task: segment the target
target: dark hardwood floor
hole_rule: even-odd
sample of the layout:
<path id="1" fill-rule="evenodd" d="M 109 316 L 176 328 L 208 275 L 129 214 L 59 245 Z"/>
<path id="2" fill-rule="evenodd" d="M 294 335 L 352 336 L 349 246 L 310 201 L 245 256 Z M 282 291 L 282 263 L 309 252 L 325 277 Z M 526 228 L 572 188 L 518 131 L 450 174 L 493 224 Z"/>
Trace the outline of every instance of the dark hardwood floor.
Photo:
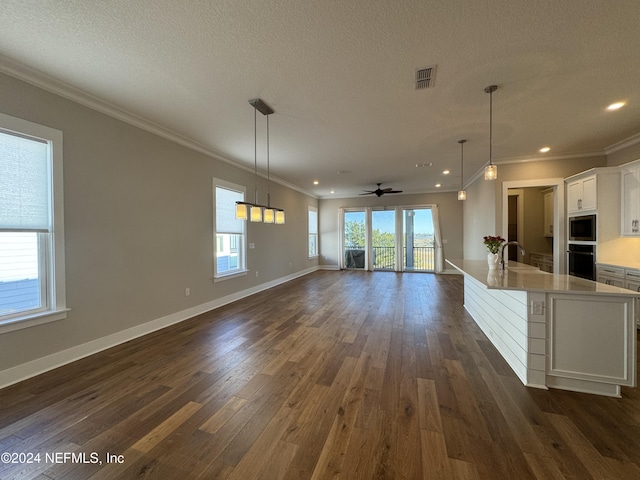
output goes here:
<path id="1" fill-rule="evenodd" d="M 451 275 L 339 272 L 317 272 L 188 321 L 100 353 L 0 391 L 0 452 L 6 452 L 0 465 L 1 479 L 267 479 L 303 480 L 308 479 L 640 479 L 640 391 L 625 388 L 621 399 L 524 387 L 463 308 L 462 276 Z M 29 460 L 22 454 L 31 454 L 32 463 L 6 463 L 6 459 Z"/>

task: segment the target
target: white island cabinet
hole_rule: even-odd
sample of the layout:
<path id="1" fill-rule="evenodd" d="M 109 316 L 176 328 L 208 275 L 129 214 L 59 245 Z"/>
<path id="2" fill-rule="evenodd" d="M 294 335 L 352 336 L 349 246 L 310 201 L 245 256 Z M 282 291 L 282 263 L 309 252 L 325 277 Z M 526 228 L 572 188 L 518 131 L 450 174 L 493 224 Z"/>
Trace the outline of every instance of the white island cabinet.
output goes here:
<path id="1" fill-rule="evenodd" d="M 638 293 L 629 290 L 572 276 L 546 273 L 525 264 L 509 262 L 506 271 L 490 271 L 485 260 L 446 260 L 464 275 L 464 290 L 465 308 L 525 385 L 540 388 L 555 388 L 617 397 L 621 396 L 621 386 L 636 386 L 636 331 L 634 319 L 634 298 Z"/>

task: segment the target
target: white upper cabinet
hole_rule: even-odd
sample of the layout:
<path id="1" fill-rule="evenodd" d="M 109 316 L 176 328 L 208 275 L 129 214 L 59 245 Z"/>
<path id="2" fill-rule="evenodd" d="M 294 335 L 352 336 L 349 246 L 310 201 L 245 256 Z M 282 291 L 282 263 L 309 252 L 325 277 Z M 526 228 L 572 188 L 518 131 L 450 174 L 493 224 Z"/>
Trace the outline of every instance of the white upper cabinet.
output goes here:
<path id="1" fill-rule="evenodd" d="M 580 213 L 585 213 L 589 211 L 595 211 L 597 208 L 597 176 L 593 174 L 583 178 L 577 178 L 567 183 L 567 211 L 569 215 Z"/>
<path id="2" fill-rule="evenodd" d="M 567 217 L 596 214 L 596 240 L 599 245 L 620 237 L 621 233 L 620 227 L 621 209 L 620 193 L 621 189 L 621 172 L 620 167 L 597 167 L 572 176 L 565 179 L 567 207 Z"/>
<path id="3" fill-rule="evenodd" d="M 640 160 L 626 165 L 621 168 L 622 184 L 621 219 L 621 236 L 640 236 Z"/>

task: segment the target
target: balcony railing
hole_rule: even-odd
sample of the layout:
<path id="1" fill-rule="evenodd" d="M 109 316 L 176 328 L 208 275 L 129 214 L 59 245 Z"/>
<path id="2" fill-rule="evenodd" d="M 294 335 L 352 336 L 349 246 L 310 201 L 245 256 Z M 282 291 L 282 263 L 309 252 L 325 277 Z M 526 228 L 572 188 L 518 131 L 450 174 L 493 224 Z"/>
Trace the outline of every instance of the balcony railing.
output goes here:
<path id="1" fill-rule="evenodd" d="M 435 248 L 430 246 L 428 247 L 413 247 L 409 259 L 407 255 L 406 247 L 403 248 L 403 270 L 416 271 L 434 271 L 435 267 Z M 395 247 L 391 247 L 373 246 L 373 263 L 374 269 L 381 270 L 395 270 Z M 365 246 L 350 246 L 345 248 L 345 264 L 346 268 L 365 268 Z"/>
<path id="2" fill-rule="evenodd" d="M 374 246 L 373 251 L 374 269 L 384 269 L 395 270 L 396 259 L 395 258 L 395 247 L 382 247 Z"/>
<path id="3" fill-rule="evenodd" d="M 435 271 L 435 248 L 431 246 L 429 247 L 413 247 L 412 252 L 413 253 L 412 258 L 407 258 L 406 247 L 404 249 L 403 256 L 404 270 L 427 271 Z"/>

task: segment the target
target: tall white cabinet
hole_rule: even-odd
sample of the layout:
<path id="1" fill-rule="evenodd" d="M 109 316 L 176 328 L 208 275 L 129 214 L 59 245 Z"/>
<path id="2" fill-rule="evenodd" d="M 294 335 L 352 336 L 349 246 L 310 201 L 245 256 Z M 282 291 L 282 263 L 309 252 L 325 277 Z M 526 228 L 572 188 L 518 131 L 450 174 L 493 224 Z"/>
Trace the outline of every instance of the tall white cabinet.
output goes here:
<path id="1" fill-rule="evenodd" d="M 625 165 L 621 167 L 622 188 L 621 215 L 621 236 L 629 236 L 640 237 L 640 160 Z"/>

